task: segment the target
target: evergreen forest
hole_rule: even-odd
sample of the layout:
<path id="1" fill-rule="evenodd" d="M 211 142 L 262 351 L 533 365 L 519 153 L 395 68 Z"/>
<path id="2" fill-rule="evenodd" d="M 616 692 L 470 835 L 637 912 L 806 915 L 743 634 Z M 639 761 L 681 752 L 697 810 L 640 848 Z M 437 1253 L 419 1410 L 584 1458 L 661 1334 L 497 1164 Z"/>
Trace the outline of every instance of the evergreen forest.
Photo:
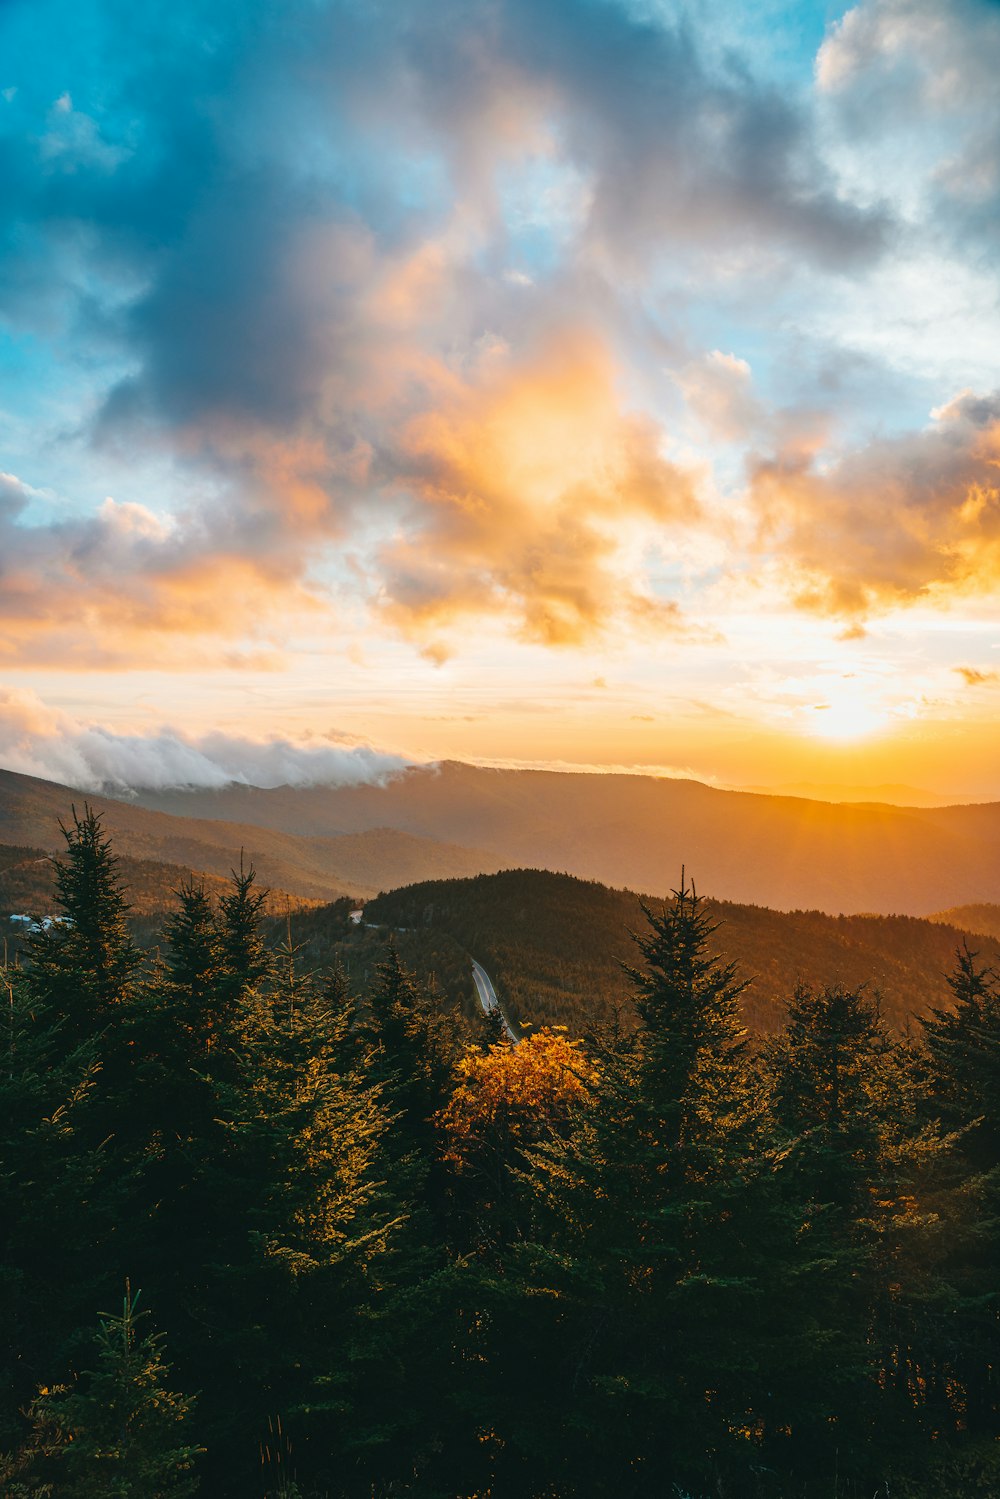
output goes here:
<path id="1" fill-rule="evenodd" d="M 0 1492 L 9 1499 L 395 1499 L 951 1499 L 1000 1494 L 1000 976 L 970 944 L 955 950 L 946 996 L 906 1032 L 890 1025 L 864 985 L 801 982 L 785 996 L 780 1025 L 748 1030 L 740 946 L 684 877 L 666 903 L 645 902 L 616 986 L 629 995 L 629 1023 L 610 1000 L 584 1035 L 542 1024 L 513 1046 L 487 1015 L 473 1023 L 415 978 L 390 941 L 358 986 L 338 963 L 306 964 L 291 937 L 266 942 L 266 894 L 247 864 L 225 886 L 181 882 L 158 949 L 136 946 L 120 865 L 98 816 L 86 809 L 68 822 L 53 876 L 63 921 L 31 934 L 3 974 L 4 1028 L 0 1074 Z"/>

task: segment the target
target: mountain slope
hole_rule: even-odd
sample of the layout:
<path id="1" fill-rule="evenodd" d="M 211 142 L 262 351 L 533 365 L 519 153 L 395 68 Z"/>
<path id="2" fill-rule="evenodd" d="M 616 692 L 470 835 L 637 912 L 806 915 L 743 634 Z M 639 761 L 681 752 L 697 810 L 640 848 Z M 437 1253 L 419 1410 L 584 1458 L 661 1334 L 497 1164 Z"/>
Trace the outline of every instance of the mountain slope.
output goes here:
<path id="1" fill-rule="evenodd" d="M 609 1020 L 616 1002 L 627 1002 L 630 990 L 621 962 L 636 963 L 638 954 L 630 933 L 646 927 L 637 895 L 568 876 L 533 870 L 516 870 L 464 881 L 430 882 L 394 891 L 367 905 L 366 919 L 386 925 L 450 935 L 483 963 L 521 1021 L 566 1024 L 578 1031 L 590 1019 Z M 779 1026 L 786 1001 L 798 983 L 863 985 L 880 994 L 885 1015 L 900 1030 L 912 1016 L 951 1002 L 946 976 L 955 966 L 955 952 L 967 935 L 957 928 L 911 917 L 831 916 L 815 911 L 780 912 L 760 907 L 713 901 L 708 905 L 720 928 L 712 942 L 717 952 L 737 961 L 741 975 L 752 980 L 744 1001 L 747 1024 L 764 1033 Z M 984 963 L 1000 964 L 1000 942 L 981 937 L 969 941 Z"/>
<path id="2" fill-rule="evenodd" d="M 808 906 L 835 913 L 875 911 L 925 915 L 949 906 L 1000 899 L 1000 804 L 909 809 L 877 804 L 832 804 L 800 798 L 718 790 L 697 782 L 639 776 L 500 770 L 449 763 L 438 767 L 415 767 L 379 786 L 261 790 L 239 785 L 220 791 L 139 792 L 142 805 L 198 817 L 229 816 L 277 831 L 326 835 L 388 827 L 485 851 L 500 865 L 562 870 L 611 885 L 666 893 L 685 864 L 703 890 L 721 898 L 785 909 Z"/>
<path id="3" fill-rule="evenodd" d="M 64 847 L 58 821 L 68 819 L 74 802 L 79 809 L 85 800 L 99 812 L 119 854 L 202 870 L 226 878 L 243 851 L 256 865 L 262 882 L 308 898 L 331 900 L 344 893 L 363 897 L 399 884 L 432 877 L 458 877 L 501 867 L 504 861 L 490 854 L 406 831 L 383 827 L 337 836 L 302 836 L 249 823 L 179 816 L 127 802 L 0 770 L 0 840 L 54 851 Z"/>
<path id="4" fill-rule="evenodd" d="M 928 919 L 960 928 L 971 933 L 983 935 L 1000 940 L 1000 904 L 988 903 L 979 903 L 960 906 L 936 913 Z"/>
<path id="5" fill-rule="evenodd" d="M 216 899 L 232 887 L 229 880 L 201 869 L 121 856 L 118 862 L 118 871 L 123 883 L 131 917 L 152 926 L 177 906 L 175 891 L 190 878 L 204 884 L 209 893 Z M 55 871 L 50 856 L 38 848 L 17 847 L 0 844 L 0 923 L 10 924 L 8 918 L 12 913 L 25 913 L 36 917 L 55 914 L 57 910 Z M 270 889 L 264 905 L 264 914 L 283 914 L 290 899 L 296 908 L 314 903 L 279 889 Z"/>

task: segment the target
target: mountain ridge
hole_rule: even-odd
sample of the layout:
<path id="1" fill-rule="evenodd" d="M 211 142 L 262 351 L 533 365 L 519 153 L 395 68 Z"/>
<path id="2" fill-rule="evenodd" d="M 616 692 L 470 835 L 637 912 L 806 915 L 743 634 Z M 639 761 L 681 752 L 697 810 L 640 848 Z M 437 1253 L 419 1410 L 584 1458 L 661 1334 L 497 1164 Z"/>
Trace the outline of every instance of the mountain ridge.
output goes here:
<path id="1" fill-rule="evenodd" d="M 614 887 L 665 894 L 686 866 L 702 890 L 718 899 L 788 910 L 815 908 L 832 914 L 895 913 L 921 917 L 954 907 L 1000 901 L 1000 803 L 925 808 L 836 803 L 722 790 L 694 781 L 628 775 L 497 769 L 444 761 L 433 767 L 413 767 L 380 783 L 359 786 L 261 789 L 235 783 L 221 791 L 139 791 L 129 797 L 85 796 L 102 813 L 125 854 L 200 867 L 225 875 L 242 848 L 256 861 L 262 880 L 310 898 L 329 900 L 342 893 L 363 897 L 426 878 L 463 877 L 521 867 L 562 871 Z M 10 772 L 0 772 L 0 839 L 58 847 L 57 818 L 85 793 Z"/>
<path id="2" fill-rule="evenodd" d="M 909 808 L 881 804 L 824 803 L 812 799 L 723 790 L 697 781 L 628 775 L 486 768 L 446 760 L 433 767 L 413 767 L 376 785 L 335 788 L 228 788 L 223 792 L 137 792 L 141 803 L 199 814 L 239 810 L 244 820 L 263 826 L 345 833 L 386 826 L 487 851 L 502 865 L 556 869 L 615 886 L 666 892 L 683 865 L 696 871 L 702 888 L 721 899 L 756 902 L 784 911 L 810 905 L 831 912 L 895 911 L 921 917 L 950 906 L 1000 899 L 1000 803 Z"/>

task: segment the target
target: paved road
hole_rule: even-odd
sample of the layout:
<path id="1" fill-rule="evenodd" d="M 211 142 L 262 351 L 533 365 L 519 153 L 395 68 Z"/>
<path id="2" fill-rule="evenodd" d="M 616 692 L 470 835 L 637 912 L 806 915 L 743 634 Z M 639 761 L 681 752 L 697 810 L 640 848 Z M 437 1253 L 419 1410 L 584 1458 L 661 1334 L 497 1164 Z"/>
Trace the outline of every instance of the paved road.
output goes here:
<path id="1" fill-rule="evenodd" d="M 499 1014 L 508 1038 L 516 1045 L 521 1039 L 515 1032 L 496 994 L 490 978 L 480 964 L 473 959 L 473 976 L 484 1013 L 495 1012 Z"/>

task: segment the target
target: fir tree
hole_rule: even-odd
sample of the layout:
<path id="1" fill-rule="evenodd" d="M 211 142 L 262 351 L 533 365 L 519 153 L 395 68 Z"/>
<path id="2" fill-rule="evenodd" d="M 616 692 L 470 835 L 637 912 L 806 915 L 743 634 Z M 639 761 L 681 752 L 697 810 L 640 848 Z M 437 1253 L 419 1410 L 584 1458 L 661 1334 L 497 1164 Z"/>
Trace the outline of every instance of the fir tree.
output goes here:
<path id="1" fill-rule="evenodd" d="M 60 1013 L 66 1042 L 93 1037 L 115 1025 L 128 1001 L 140 961 L 126 924 L 128 907 L 110 838 L 104 833 L 99 815 L 86 805 L 82 819 L 73 807 L 71 826 L 60 824 L 67 846 L 65 857 L 53 859 L 62 920 L 28 939 L 27 954 L 33 991 L 44 998 Z"/>
<path id="2" fill-rule="evenodd" d="M 386 1105 L 397 1116 L 396 1143 L 400 1156 L 416 1153 L 427 1163 L 433 1158 L 436 1142 L 432 1119 L 447 1099 L 452 1076 L 451 1062 L 454 1040 L 441 1016 L 418 987 L 414 974 L 402 964 L 394 942 L 390 940 L 387 955 L 377 968 L 361 1038 L 365 1051 L 365 1068 L 368 1079 L 381 1087 Z"/>
<path id="3" fill-rule="evenodd" d="M 133 1297 L 127 1287 L 120 1316 L 102 1314 L 94 1348 L 96 1361 L 71 1384 L 41 1389 L 31 1407 L 32 1432 L 28 1445 L 29 1471 L 38 1472 L 60 1499 L 186 1499 L 198 1489 L 194 1466 L 201 1449 L 191 1441 L 186 1425 L 195 1401 L 169 1389 L 169 1368 L 163 1356 L 163 1334 L 139 1333 L 138 1293 Z"/>
<path id="4" fill-rule="evenodd" d="M 802 1226 L 786 1287 L 787 1304 L 796 1314 L 787 1335 L 789 1381 L 783 1381 L 781 1399 L 791 1433 L 790 1460 L 808 1474 L 821 1472 L 836 1460 L 845 1481 L 876 1482 L 921 1441 L 921 1406 L 927 1402 L 914 1296 L 919 1284 L 919 1264 L 927 1257 L 926 1224 L 915 1195 L 944 1148 L 940 1136 L 921 1123 L 917 1080 L 909 1051 L 889 1037 L 877 1007 L 863 992 L 835 986 L 815 991 L 800 986 L 790 1003 L 785 1028 L 769 1049 L 775 1125 L 783 1157 L 782 1187 Z"/>
<path id="5" fill-rule="evenodd" d="M 223 990 L 233 1003 L 268 974 L 271 964 L 260 928 L 260 916 L 269 892 L 256 886 L 256 871 L 252 864 L 245 869 L 242 853 L 239 872 L 233 869 L 231 889 L 220 900 L 219 936 L 221 955 L 221 966 L 224 977 Z"/>
<path id="6" fill-rule="evenodd" d="M 953 1417 L 970 1439 L 994 1443 L 1000 1436 L 1000 1151 L 1000 977 L 991 969 L 977 964 L 977 955 L 965 945 L 957 952 L 956 968 L 948 980 L 954 997 L 954 1009 L 934 1011 L 922 1021 L 930 1109 L 946 1128 L 958 1131 L 946 1207 L 951 1225 L 945 1248 L 936 1265 L 936 1346 L 942 1354 L 935 1383 L 952 1394 Z"/>
<path id="7" fill-rule="evenodd" d="M 977 955 L 965 945 L 956 953 L 956 967 L 948 980 L 955 1004 L 947 1009 L 935 1009 L 922 1019 L 923 1039 L 928 1059 L 929 1082 L 934 1102 L 940 1116 L 949 1127 L 963 1129 L 962 1151 L 973 1166 L 988 1172 L 1000 1164 L 1000 978 L 991 968 L 977 966 Z"/>
<path id="8" fill-rule="evenodd" d="M 521 1469 L 511 1468 L 504 1481 L 512 1489 L 543 1462 L 554 1490 L 600 1494 L 670 1492 L 673 1484 L 697 1492 L 740 1472 L 744 1480 L 754 1460 L 752 1402 L 767 1337 L 760 1280 L 772 1230 L 767 1175 L 754 1165 L 750 1151 L 759 1125 L 749 1083 L 739 1001 L 743 986 L 732 967 L 710 952 L 714 928 L 696 892 L 683 881 L 669 906 L 647 913 L 651 930 L 636 939 L 645 964 L 630 968 L 641 1024 L 634 1037 L 600 1058 L 600 1081 L 569 1142 L 539 1150 L 539 1240 L 520 1257 L 534 1294 L 529 1304 L 515 1288 L 496 1312 L 507 1350 L 496 1378 L 514 1381 L 515 1365 L 532 1373 L 504 1428 L 503 1462 L 519 1448 Z M 557 1428 L 569 1433 L 555 1450 L 546 1433 Z"/>
<path id="9" fill-rule="evenodd" d="M 48 1001 L 34 993 L 23 970 L 3 969 L 0 996 L 3 1001 L 3 1044 L 0 1071 L 0 1322 L 4 1330 L 0 1351 L 0 1447 L 15 1445 L 20 1429 L 20 1414 L 44 1373 L 62 1366 L 76 1328 L 87 1315 L 103 1278 L 103 1247 L 123 1204 L 105 1149 L 93 1141 L 90 1114 L 99 1065 L 96 1044 L 91 1038 L 67 1045 L 62 1018 Z"/>

